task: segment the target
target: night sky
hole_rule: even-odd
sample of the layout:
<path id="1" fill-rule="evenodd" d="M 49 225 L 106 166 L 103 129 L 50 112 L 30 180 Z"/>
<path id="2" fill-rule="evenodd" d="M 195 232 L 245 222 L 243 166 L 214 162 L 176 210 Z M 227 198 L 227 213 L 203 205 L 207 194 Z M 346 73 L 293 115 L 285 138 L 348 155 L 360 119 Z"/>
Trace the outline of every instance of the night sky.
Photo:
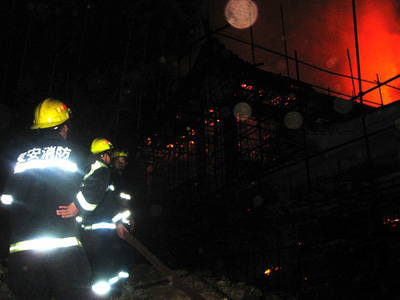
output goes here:
<path id="1" fill-rule="evenodd" d="M 136 138 L 135 130 L 146 122 L 146 118 L 153 113 L 157 106 L 157 102 L 167 91 L 167 87 L 177 83 L 179 59 L 187 51 L 191 37 L 196 34 L 194 27 L 199 25 L 193 20 L 197 13 L 195 5 L 189 1 L 123 1 L 116 4 L 108 1 L 39 1 L 33 2 L 18 1 L 8 3 L 6 8 L 8 21 L 5 34 L 1 34 L 4 45 L 2 59 L 2 104 L 8 106 L 13 116 L 11 122 L 7 122 L 6 111 L 1 128 L 9 130 L 20 130 L 29 126 L 33 109 L 38 102 L 50 96 L 64 101 L 71 106 L 76 124 L 81 127 L 89 137 L 83 140 L 86 144 L 95 135 L 105 135 L 116 143 Z"/>

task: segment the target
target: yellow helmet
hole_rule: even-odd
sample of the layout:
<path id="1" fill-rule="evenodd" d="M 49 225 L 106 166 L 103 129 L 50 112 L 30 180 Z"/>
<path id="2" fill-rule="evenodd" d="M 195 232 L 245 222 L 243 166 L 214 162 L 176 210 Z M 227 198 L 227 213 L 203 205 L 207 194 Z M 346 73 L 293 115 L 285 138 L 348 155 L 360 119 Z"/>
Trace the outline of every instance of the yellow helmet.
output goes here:
<path id="1" fill-rule="evenodd" d="M 111 142 L 104 138 L 97 138 L 95 139 L 94 139 L 91 145 L 91 151 L 93 154 L 97 154 L 105 151 L 113 149 L 113 146 Z"/>
<path id="2" fill-rule="evenodd" d="M 128 159 L 128 152 L 127 152 L 123 150 L 116 150 L 112 153 L 111 158 L 113 159 L 119 157 L 126 157 L 124 158 Z"/>
<path id="3" fill-rule="evenodd" d="M 34 116 L 33 125 L 29 128 L 32 129 L 49 128 L 54 127 L 63 123 L 70 118 L 70 109 L 62 102 L 58 100 L 52 98 L 48 98 L 43 101 L 37 105 L 34 112 Z"/>

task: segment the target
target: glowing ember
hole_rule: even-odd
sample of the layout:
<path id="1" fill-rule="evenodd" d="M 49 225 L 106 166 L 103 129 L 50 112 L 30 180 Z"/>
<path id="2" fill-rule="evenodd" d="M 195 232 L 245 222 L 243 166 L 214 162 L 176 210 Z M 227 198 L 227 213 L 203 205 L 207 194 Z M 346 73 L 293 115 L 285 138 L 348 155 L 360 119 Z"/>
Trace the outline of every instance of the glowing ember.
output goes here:
<path id="1" fill-rule="evenodd" d="M 392 223 L 395 227 L 396 225 L 396 223 L 400 222 L 400 218 L 399 220 L 398 218 L 392 219 L 389 218 L 385 220 L 384 219 L 383 224 L 387 224 Z"/>
<path id="2" fill-rule="evenodd" d="M 241 29 L 247 28 L 251 26 L 256 21 L 258 14 L 258 10 L 256 5 L 252 1 L 248 0 L 230 0 L 225 8 L 225 17 L 229 24 L 236 28 Z"/>
<path id="3" fill-rule="evenodd" d="M 283 269 L 281 268 L 283 267 L 272 267 L 270 268 L 265 270 L 264 273 L 265 274 L 268 276 L 270 276 L 274 270 L 275 272 Z"/>

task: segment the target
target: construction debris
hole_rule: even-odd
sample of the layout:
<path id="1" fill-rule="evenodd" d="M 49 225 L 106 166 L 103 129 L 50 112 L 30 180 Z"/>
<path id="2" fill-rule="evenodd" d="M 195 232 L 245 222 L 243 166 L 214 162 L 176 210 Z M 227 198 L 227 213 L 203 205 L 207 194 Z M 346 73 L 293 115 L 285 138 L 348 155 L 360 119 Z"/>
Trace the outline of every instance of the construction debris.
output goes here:
<path id="1" fill-rule="evenodd" d="M 113 297 L 112 300 L 148 300 L 152 299 L 157 300 L 191 300 L 184 292 L 174 285 L 154 267 L 146 264 L 140 264 L 134 270 L 130 278 L 123 286 L 122 294 L 118 297 Z M 260 300 L 262 296 L 262 291 L 243 282 L 234 283 L 224 276 L 212 276 L 209 271 L 190 273 L 185 270 L 177 270 L 173 272 L 207 300 Z M 7 270 L 3 265 L 0 265 L 0 299 L 5 300 L 17 300 L 9 290 L 5 282 Z M 267 297 L 266 299 L 281 300 L 277 297 Z"/>
<path id="2" fill-rule="evenodd" d="M 173 272 L 207 300 L 256 300 L 261 299 L 262 291 L 243 282 L 234 283 L 224 276 L 213 276 L 207 271 L 191 273 L 185 270 L 178 270 Z M 154 267 L 146 264 L 139 264 L 136 268 L 131 277 L 129 283 L 125 284 L 121 297 L 117 300 L 128 300 L 132 299 L 139 300 L 151 299 L 164 300 L 190 300 L 189 296 L 168 281 L 166 277 L 161 275 Z"/>

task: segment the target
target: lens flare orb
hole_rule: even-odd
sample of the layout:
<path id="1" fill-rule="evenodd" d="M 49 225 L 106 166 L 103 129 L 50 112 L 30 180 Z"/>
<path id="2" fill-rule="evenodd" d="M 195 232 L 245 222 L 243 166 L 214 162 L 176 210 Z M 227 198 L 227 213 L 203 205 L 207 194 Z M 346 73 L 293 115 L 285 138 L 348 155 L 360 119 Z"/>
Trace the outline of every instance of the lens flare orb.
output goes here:
<path id="1" fill-rule="evenodd" d="M 246 120 L 250 118 L 252 113 L 252 109 L 251 109 L 250 105 L 244 102 L 239 102 L 234 106 L 233 113 L 236 118 L 241 121 L 242 121 Z"/>
<path id="2" fill-rule="evenodd" d="M 248 0 L 230 0 L 225 7 L 225 17 L 228 23 L 232 26 L 236 28 L 241 29 L 249 28 L 257 20 L 258 14 L 258 9 L 256 5 L 252 1 Z"/>
<path id="3" fill-rule="evenodd" d="M 341 114 L 345 114 L 349 113 L 352 109 L 353 107 L 353 103 L 351 100 L 347 100 L 339 98 L 335 98 L 334 101 L 333 105 L 335 110 L 339 113 Z"/>
<path id="4" fill-rule="evenodd" d="M 303 122 L 303 118 L 301 114 L 295 111 L 291 111 L 286 114 L 284 118 L 284 123 L 287 128 L 295 130 L 295 129 L 299 129 L 302 126 Z"/>

